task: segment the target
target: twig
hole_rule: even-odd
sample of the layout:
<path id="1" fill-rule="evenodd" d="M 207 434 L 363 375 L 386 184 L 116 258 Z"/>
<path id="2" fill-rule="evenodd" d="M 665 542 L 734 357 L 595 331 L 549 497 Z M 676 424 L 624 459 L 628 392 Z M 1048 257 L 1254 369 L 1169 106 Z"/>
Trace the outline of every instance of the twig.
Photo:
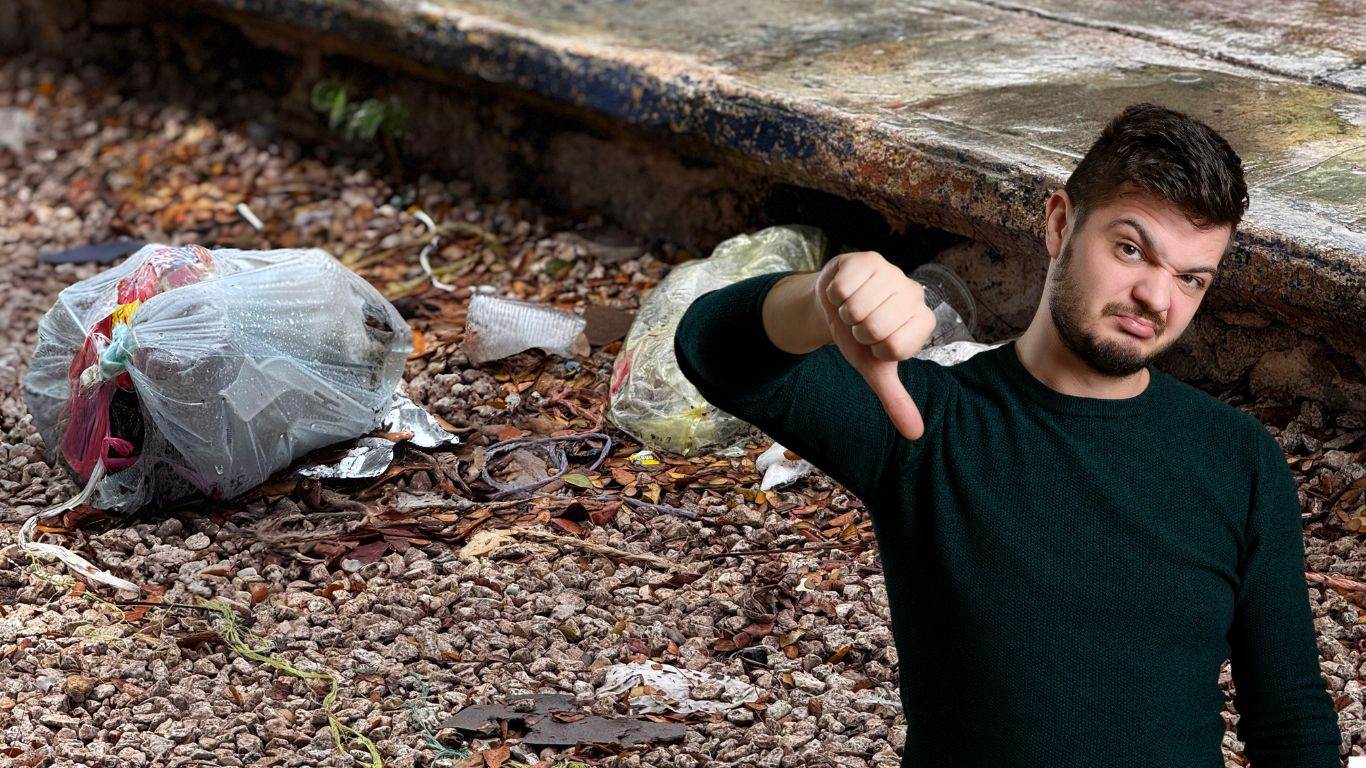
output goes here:
<path id="1" fill-rule="evenodd" d="M 1366 582 L 1359 581 L 1348 577 L 1332 574 L 1328 574 L 1306 571 L 1305 575 L 1308 582 L 1348 591 L 1366 591 Z"/>
<path id="2" fill-rule="evenodd" d="M 572 546 L 611 558 L 641 562 L 665 570 L 675 570 L 679 566 L 675 562 L 653 555 L 641 553 L 634 553 L 613 547 L 568 536 L 564 536 L 533 528 L 517 529 L 516 535 L 554 543 Z"/>
<path id="3" fill-rule="evenodd" d="M 858 540 L 844 542 L 836 541 L 812 544 L 799 547 L 766 549 L 742 550 L 704 554 L 699 557 L 703 560 L 710 560 L 728 557 L 734 557 L 758 555 L 789 554 L 810 551 L 818 551 L 833 548 L 866 546 L 866 542 Z"/>
<path id="4" fill-rule="evenodd" d="M 202 611 L 208 613 L 215 614 L 218 612 L 213 608 L 209 607 L 179 603 L 169 603 L 145 601 L 131 601 L 102 601 L 118 607 L 139 606 L 143 606 L 159 608 L 170 608 Z"/>

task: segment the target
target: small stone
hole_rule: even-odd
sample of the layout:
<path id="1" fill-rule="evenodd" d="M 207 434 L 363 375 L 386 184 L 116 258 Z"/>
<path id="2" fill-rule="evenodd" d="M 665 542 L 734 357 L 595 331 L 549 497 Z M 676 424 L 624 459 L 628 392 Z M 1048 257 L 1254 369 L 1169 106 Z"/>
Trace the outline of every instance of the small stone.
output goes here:
<path id="1" fill-rule="evenodd" d="M 804 691 L 815 694 L 823 693 L 827 688 L 827 684 L 812 674 L 805 672 L 794 672 L 793 677 L 794 683 L 797 688 Z"/>
<path id="2" fill-rule="evenodd" d="M 83 701 L 94 689 L 95 685 L 94 681 L 87 677 L 78 674 L 68 675 L 65 684 L 64 689 L 67 695 L 77 702 Z"/>
<path id="3" fill-rule="evenodd" d="M 581 631 L 577 623 L 571 617 L 562 622 L 559 626 L 559 630 L 568 641 L 573 642 L 578 642 L 582 636 Z"/>
<path id="4" fill-rule="evenodd" d="M 755 722 L 755 713 L 747 707 L 739 706 L 728 711 L 726 715 L 726 720 L 732 724 L 741 725 L 749 725 Z"/>
<path id="5" fill-rule="evenodd" d="M 172 517 L 164 520 L 159 524 L 155 532 L 158 538 L 164 540 L 182 535 L 184 531 L 183 523 L 177 518 Z"/>
<path id="6" fill-rule="evenodd" d="M 184 544 L 185 548 L 195 551 L 201 551 L 207 549 L 211 543 L 207 535 L 201 532 L 192 535 L 185 540 Z"/>
<path id="7" fill-rule="evenodd" d="M 81 723 L 78 719 L 69 715 L 57 712 L 45 712 L 39 715 L 39 722 L 45 726 L 55 731 L 64 728 L 75 728 Z"/>
<path id="8" fill-rule="evenodd" d="M 1353 454 L 1342 450 L 1329 450 L 1324 453 L 1321 460 L 1324 465 L 1333 469 L 1342 469 L 1350 463 Z"/>

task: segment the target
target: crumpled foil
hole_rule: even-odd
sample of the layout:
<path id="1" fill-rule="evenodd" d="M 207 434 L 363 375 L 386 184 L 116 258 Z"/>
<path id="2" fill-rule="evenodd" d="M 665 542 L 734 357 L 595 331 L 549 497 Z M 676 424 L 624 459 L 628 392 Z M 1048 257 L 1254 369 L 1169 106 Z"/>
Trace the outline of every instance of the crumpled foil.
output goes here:
<path id="1" fill-rule="evenodd" d="M 301 468 L 295 473 L 303 477 L 325 479 L 362 479 L 381 476 L 393 463 L 395 441 L 382 437 L 361 437 L 340 460 L 330 465 L 312 465 Z M 401 440 L 423 448 L 432 448 L 460 443 L 459 437 L 446 431 L 427 410 L 415 403 L 403 392 L 395 391 L 389 410 L 382 422 L 382 429 L 390 433 L 411 432 L 413 437 Z"/>

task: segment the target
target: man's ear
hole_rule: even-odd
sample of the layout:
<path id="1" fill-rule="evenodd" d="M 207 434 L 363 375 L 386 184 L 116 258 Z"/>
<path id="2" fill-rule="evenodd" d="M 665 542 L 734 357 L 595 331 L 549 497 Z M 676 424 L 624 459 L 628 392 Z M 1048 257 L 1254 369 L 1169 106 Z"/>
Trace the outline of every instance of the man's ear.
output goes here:
<path id="1" fill-rule="evenodd" d="M 1045 233 L 1046 237 L 1046 245 L 1051 260 L 1058 258 L 1068 233 L 1067 229 L 1073 219 L 1073 207 L 1069 196 L 1065 189 L 1061 188 L 1051 194 L 1046 205 Z"/>

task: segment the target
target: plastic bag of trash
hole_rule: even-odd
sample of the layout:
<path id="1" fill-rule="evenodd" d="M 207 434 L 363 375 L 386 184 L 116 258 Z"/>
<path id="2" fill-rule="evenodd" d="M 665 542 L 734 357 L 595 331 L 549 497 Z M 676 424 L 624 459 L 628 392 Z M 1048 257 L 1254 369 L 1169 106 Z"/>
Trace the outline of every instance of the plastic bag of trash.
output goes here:
<path id="1" fill-rule="evenodd" d="M 752 276 L 786 270 L 814 270 L 821 266 L 828 241 L 821 229 L 801 225 L 783 225 L 733 237 L 717 245 L 710 257 L 676 265 L 646 298 L 612 367 L 608 420 L 647 446 L 692 456 L 714 446 L 726 445 L 747 434 L 751 426 L 708 403 L 680 371 L 673 350 L 673 337 L 679 321 L 689 305 L 702 294 Z"/>
<path id="2" fill-rule="evenodd" d="M 69 467 L 100 507 L 131 510 L 150 502 L 167 503 L 198 493 L 219 500 L 245 492 L 310 451 L 372 431 L 388 410 L 412 343 L 412 332 L 397 311 L 369 284 L 321 249 L 256 251 L 148 244 L 117 266 L 65 289 L 39 325 L 39 341 L 23 385 L 26 401 L 51 455 Z"/>

